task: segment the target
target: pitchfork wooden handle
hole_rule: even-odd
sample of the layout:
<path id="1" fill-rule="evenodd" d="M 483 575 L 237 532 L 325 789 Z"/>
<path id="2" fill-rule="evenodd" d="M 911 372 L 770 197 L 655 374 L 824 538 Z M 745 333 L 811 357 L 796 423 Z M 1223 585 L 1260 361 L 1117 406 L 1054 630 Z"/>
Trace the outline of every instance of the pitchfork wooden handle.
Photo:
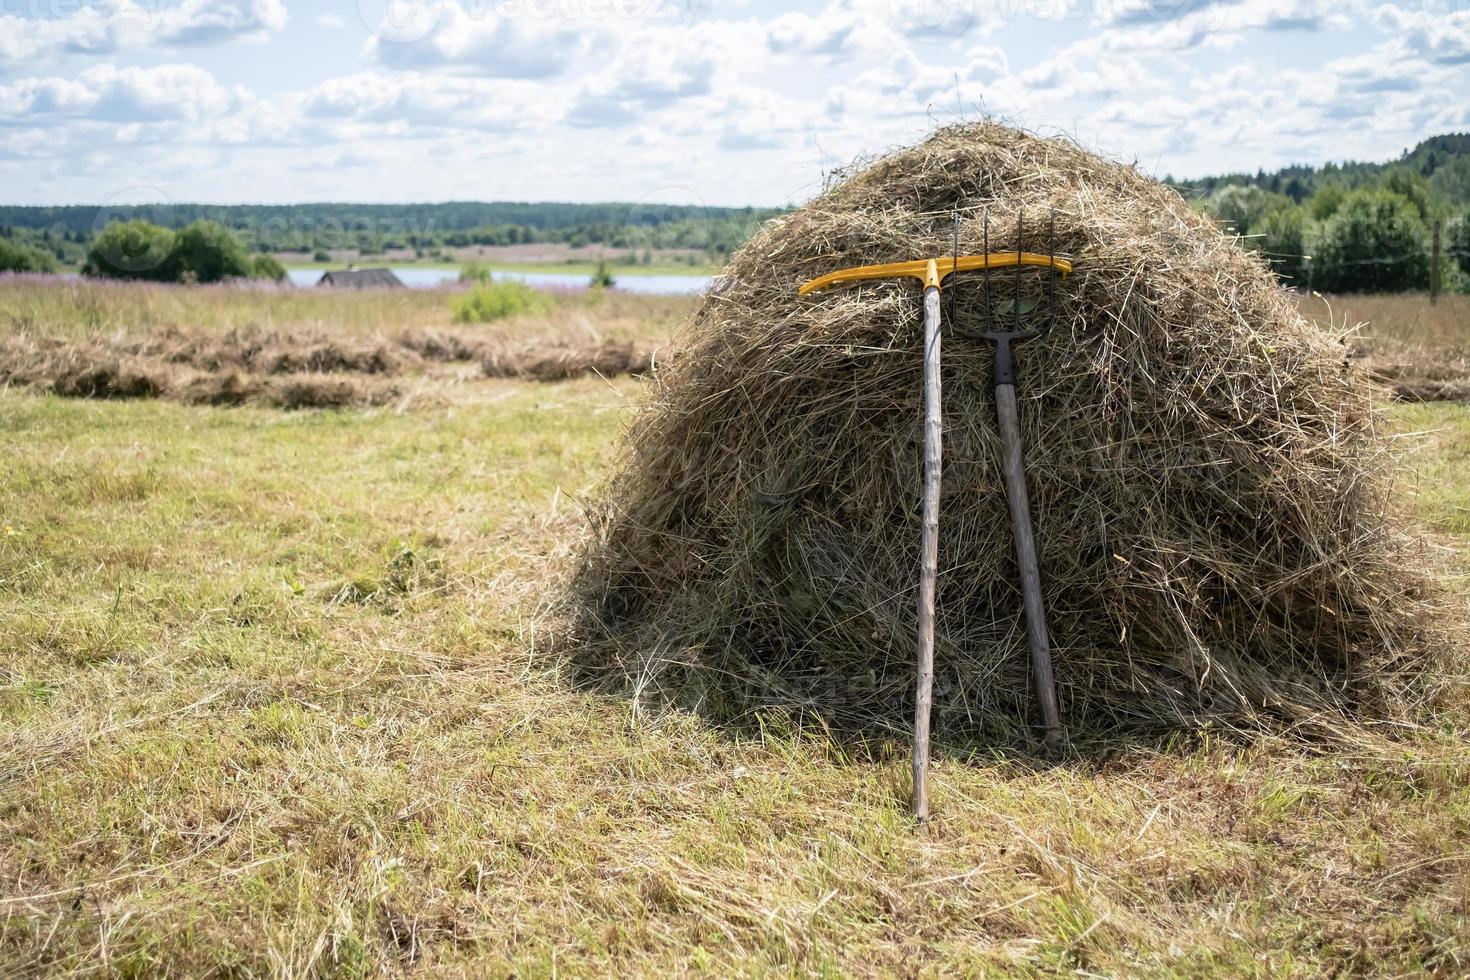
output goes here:
<path id="1" fill-rule="evenodd" d="M 1022 460 L 1022 448 L 1015 388 L 1014 384 L 998 383 L 994 390 L 1003 448 L 1002 466 L 1022 587 L 1034 678 L 1043 727 L 1048 743 L 1056 744 L 1062 737 L 1055 688 L 1030 511 L 1028 488 Z"/>

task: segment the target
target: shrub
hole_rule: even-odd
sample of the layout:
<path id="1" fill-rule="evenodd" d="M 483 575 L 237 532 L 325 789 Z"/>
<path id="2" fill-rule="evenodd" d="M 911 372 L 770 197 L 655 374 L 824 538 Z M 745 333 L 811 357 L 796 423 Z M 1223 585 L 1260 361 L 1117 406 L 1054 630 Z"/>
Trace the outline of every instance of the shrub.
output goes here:
<path id="1" fill-rule="evenodd" d="M 262 254 L 252 258 L 250 274 L 252 278 L 273 280 L 278 282 L 284 280 L 288 277 L 287 271 L 283 264 L 272 255 Z"/>
<path id="2" fill-rule="evenodd" d="M 314 252 L 313 261 L 321 263 L 327 263 L 332 261 L 332 257 L 330 253 L 323 249 L 319 249 Z"/>
<path id="3" fill-rule="evenodd" d="M 1365 189 L 1348 194 L 1334 215 L 1319 228 L 1312 247 L 1315 288 L 1335 292 L 1392 292 L 1428 288 L 1429 259 L 1426 251 L 1428 232 L 1413 201 L 1390 191 Z"/>
<path id="4" fill-rule="evenodd" d="M 172 231 L 142 220 L 111 222 L 99 234 L 88 251 L 82 274 L 86 276 L 163 281 L 173 281 L 179 277 L 172 261 L 176 237 Z"/>
<path id="5" fill-rule="evenodd" d="M 457 280 L 462 283 L 468 283 L 489 284 L 493 278 L 490 269 L 481 263 L 475 262 L 469 262 L 462 265 Z"/>
<path id="6" fill-rule="evenodd" d="M 607 265 L 605 261 L 599 261 L 597 266 L 589 281 L 592 288 L 610 288 L 616 285 L 616 280 L 608 269 Z"/>
<path id="7" fill-rule="evenodd" d="M 503 281 L 476 285 L 467 293 L 454 300 L 454 321 L 464 323 L 479 323 L 490 322 L 525 313 L 541 312 L 549 308 L 551 302 L 547 296 L 520 282 Z"/>
<path id="8" fill-rule="evenodd" d="M 39 273 L 53 273 L 58 271 L 57 263 L 50 253 L 0 240 L 0 272 Z"/>

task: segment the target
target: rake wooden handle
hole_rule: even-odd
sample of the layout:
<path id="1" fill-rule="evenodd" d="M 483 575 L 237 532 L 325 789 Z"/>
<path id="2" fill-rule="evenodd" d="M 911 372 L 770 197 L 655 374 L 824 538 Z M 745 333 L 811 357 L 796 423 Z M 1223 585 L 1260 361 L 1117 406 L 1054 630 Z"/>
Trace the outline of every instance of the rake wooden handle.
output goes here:
<path id="1" fill-rule="evenodd" d="M 930 285 L 924 291 L 924 449 L 922 515 L 921 569 L 918 608 L 918 643 L 913 752 L 913 802 L 915 817 L 922 824 L 929 816 L 928 773 L 934 656 L 942 432 L 940 358 L 941 352 L 939 287 Z"/>
<path id="2" fill-rule="evenodd" d="M 1015 388 L 1013 384 L 996 384 L 994 391 L 1003 449 L 1002 466 L 1021 581 L 1030 647 L 1032 667 L 1043 727 L 1047 741 L 1054 744 L 1062 738 L 1047 628 L 1045 622 L 1038 565 L 1030 513 L 1028 488 L 1022 460 L 1022 448 Z"/>

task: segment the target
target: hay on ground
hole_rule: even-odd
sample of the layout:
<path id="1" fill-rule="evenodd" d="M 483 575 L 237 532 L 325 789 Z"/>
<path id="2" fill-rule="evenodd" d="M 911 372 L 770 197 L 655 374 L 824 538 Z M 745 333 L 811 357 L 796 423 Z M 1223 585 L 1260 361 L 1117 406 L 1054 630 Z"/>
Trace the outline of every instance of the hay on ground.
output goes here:
<path id="1" fill-rule="evenodd" d="M 1074 146 L 989 124 L 950 128 L 849 175 L 807 206 L 772 223 L 738 253 L 677 344 L 680 353 L 628 433 L 575 584 L 578 663 L 600 681 L 733 719 L 774 707 L 847 730 L 907 730 L 912 701 L 921 452 L 921 302 L 913 281 L 888 281 L 798 298 L 799 283 L 841 267 L 950 254 L 953 207 L 961 208 L 960 253 L 982 251 L 981 207 L 990 208 L 992 251 L 1013 251 L 1022 207 L 1035 230 L 1054 211 L 1057 250 L 1077 259 L 1051 337 L 1019 348 L 1019 399 L 1043 582 L 1063 711 L 1075 733 L 1158 732 L 1205 726 L 1274 726 L 1361 712 L 1395 712 L 1424 694 L 1414 682 L 1444 647 L 1430 620 L 1436 599 L 1394 511 L 1375 382 L 1344 357 L 1344 344 L 1305 322 L 1265 267 L 1162 184 Z M 935 698 L 937 733 L 1017 740 L 1032 710 L 1025 623 L 1000 470 L 987 345 L 949 333 L 944 340 L 945 437 Z M 978 327 L 984 298 L 975 273 L 952 286 L 958 322 Z M 1006 276 L 993 287 L 997 306 L 1029 305 L 1044 277 L 1029 274 L 1017 299 Z"/>

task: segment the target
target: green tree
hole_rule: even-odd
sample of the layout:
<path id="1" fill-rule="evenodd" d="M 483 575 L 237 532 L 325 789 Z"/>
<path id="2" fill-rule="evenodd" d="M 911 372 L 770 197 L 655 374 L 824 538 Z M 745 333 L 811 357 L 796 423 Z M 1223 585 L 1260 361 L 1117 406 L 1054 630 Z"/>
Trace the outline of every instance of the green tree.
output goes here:
<path id="1" fill-rule="evenodd" d="M 10 272 L 21 273 L 55 273 L 58 269 L 57 263 L 50 254 L 37 249 L 11 243 L 7 241 L 0 241 L 0 273 Z"/>
<path id="2" fill-rule="evenodd" d="M 1310 222 L 1304 209 L 1298 206 L 1286 206 L 1272 211 L 1260 222 L 1259 233 L 1263 236 L 1255 242 L 1279 278 L 1292 285 L 1305 285 L 1306 274 L 1304 261 L 1307 248 L 1308 232 Z"/>
<path id="3" fill-rule="evenodd" d="M 1331 218 L 1341 206 L 1348 194 L 1347 190 L 1341 183 L 1330 183 L 1319 188 L 1308 201 L 1307 205 L 1310 216 L 1317 221 L 1325 221 Z"/>
<path id="4" fill-rule="evenodd" d="M 1293 205 L 1291 199 L 1283 195 L 1247 185 L 1228 185 L 1218 189 L 1206 200 L 1205 205 L 1211 214 L 1230 230 L 1239 235 L 1257 234 L 1268 215 Z"/>
<path id="5" fill-rule="evenodd" d="M 1450 220 L 1444 227 L 1442 245 L 1446 258 L 1463 273 L 1470 275 L 1470 212 L 1466 212 Z"/>
<path id="6" fill-rule="evenodd" d="M 177 234 L 173 253 L 175 276 L 179 281 L 213 283 L 224 279 L 249 276 L 252 271 L 250 256 L 237 236 L 225 226 L 213 221 L 200 220 L 188 225 Z"/>
<path id="7" fill-rule="evenodd" d="M 272 255 L 264 254 L 258 254 L 251 259 L 251 278 L 264 279 L 279 282 L 287 279 L 288 275 L 287 271 L 283 264 Z"/>
<path id="8" fill-rule="evenodd" d="M 159 281 L 177 280 L 177 272 L 172 261 L 176 236 L 169 230 L 140 219 L 126 222 L 112 221 L 98 234 L 88 251 L 81 273 L 88 276 Z"/>
<path id="9" fill-rule="evenodd" d="M 1390 169 L 1384 176 L 1380 185 L 1382 189 L 1401 195 L 1412 203 L 1422 219 L 1429 219 L 1435 211 L 1433 197 L 1429 184 L 1419 173 L 1407 167 L 1400 166 Z"/>
<path id="10" fill-rule="evenodd" d="M 1413 202 L 1398 193 L 1376 189 L 1363 189 L 1348 194 L 1334 215 L 1319 227 L 1312 243 L 1314 287 L 1332 292 L 1393 292 L 1427 288 L 1429 275 L 1428 231 Z"/>

